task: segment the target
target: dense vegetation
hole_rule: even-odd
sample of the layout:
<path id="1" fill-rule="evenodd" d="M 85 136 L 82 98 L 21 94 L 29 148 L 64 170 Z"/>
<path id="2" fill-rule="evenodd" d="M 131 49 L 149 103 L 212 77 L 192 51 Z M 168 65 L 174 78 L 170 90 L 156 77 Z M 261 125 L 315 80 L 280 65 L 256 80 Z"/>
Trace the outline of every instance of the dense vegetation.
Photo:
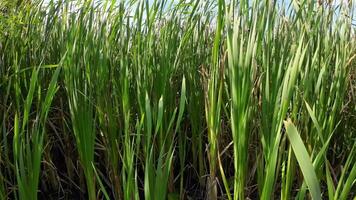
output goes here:
<path id="1" fill-rule="evenodd" d="M 323 1 L 296 0 L 289 2 L 266 0 L 171 1 L 167 0 L 95 1 L 78 1 L 62 0 L 45 2 L 18 0 L 0 0 L 0 199 L 34 200 L 39 199 L 145 199 L 149 200 L 178 199 L 330 199 L 339 200 L 355 198 L 356 166 L 356 52 L 354 28 L 352 24 L 352 3 L 335 6 Z"/>

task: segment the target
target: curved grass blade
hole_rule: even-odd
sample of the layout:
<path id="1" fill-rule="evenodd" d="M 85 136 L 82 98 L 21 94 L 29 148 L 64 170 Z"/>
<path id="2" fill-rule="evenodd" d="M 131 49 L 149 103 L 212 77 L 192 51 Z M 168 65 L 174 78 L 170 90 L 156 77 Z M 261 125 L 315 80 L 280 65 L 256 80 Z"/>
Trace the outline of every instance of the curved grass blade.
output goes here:
<path id="1" fill-rule="evenodd" d="M 285 120 L 284 123 L 286 130 L 287 135 L 293 150 L 296 158 L 298 162 L 306 183 L 309 188 L 311 195 L 314 200 L 321 200 L 321 192 L 319 182 L 317 177 L 313 166 L 308 153 L 298 132 L 297 129 L 291 121 L 289 118 L 286 122 Z"/>

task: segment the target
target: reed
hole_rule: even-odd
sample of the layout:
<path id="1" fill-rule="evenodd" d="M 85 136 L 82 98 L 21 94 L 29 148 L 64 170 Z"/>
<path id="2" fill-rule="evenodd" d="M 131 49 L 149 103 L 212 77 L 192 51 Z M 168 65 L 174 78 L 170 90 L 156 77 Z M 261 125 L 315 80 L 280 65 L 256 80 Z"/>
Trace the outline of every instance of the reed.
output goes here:
<path id="1" fill-rule="evenodd" d="M 337 6 L 328 3 L 303 0 L 280 1 L 264 0 L 175 1 L 163 0 L 81 0 L 77 1 L 63 0 L 2 0 L 0 6 L 0 117 L 0 199 L 127 199 L 284 199 L 351 199 L 355 197 L 356 163 L 355 94 L 355 28 L 352 21 L 355 11 L 354 2 Z"/>

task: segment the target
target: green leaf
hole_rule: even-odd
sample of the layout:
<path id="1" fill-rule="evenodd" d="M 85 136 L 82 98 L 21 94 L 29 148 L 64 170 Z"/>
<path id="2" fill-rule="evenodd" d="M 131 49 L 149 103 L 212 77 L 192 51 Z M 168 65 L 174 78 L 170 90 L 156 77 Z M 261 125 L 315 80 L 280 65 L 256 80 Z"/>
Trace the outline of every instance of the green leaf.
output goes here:
<path id="1" fill-rule="evenodd" d="M 314 200 L 321 200 L 321 192 L 319 182 L 317 177 L 313 166 L 309 155 L 297 130 L 297 129 L 291 121 L 289 118 L 286 122 L 285 120 L 284 123 L 286 130 L 287 135 L 295 155 L 300 167 L 304 177 L 306 183 L 309 188 L 311 195 Z"/>

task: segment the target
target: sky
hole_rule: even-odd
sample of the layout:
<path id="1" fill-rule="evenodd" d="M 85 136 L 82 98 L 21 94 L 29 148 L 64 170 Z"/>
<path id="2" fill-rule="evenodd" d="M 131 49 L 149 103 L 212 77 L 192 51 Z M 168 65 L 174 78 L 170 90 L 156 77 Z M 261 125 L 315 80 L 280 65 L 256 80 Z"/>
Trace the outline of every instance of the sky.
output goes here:
<path id="1" fill-rule="evenodd" d="M 333 3 L 331 3 L 335 6 L 340 5 L 342 3 L 347 3 L 349 1 L 355 1 L 353 0 L 333 0 Z M 356 0 L 353 6 L 353 25 L 356 26 Z M 292 0 L 284 0 L 285 4 L 286 5 L 288 6 Z M 151 4 L 155 1 L 153 0 L 149 0 L 150 4 Z M 44 0 L 45 3 L 47 3 L 51 0 Z M 277 2 L 281 3 L 283 1 L 281 0 L 277 0 Z M 173 1 L 177 2 L 180 0 L 174 0 Z M 104 0 L 96 0 L 99 1 L 106 1 Z M 117 0 L 119 1 L 121 0 Z"/>

